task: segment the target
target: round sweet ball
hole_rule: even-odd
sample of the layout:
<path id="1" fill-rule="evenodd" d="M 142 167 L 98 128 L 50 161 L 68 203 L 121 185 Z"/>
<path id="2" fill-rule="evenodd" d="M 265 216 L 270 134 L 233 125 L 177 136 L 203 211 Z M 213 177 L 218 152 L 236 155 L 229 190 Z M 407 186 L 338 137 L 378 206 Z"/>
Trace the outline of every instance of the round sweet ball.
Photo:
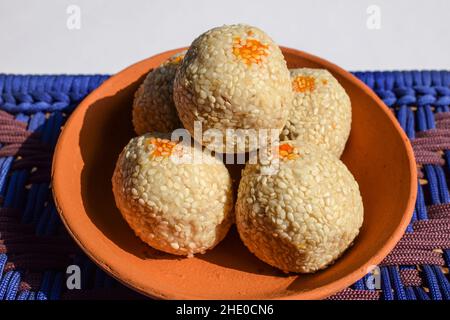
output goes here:
<path id="1" fill-rule="evenodd" d="M 193 41 L 176 75 L 174 86 L 174 100 L 180 118 L 185 128 L 193 133 L 195 120 L 200 123 L 203 131 L 203 145 L 215 150 L 221 150 L 228 146 L 232 147 L 237 144 L 234 139 L 239 138 L 238 134 L 232 135 L 233 139 L 227 139 L 224 145 L 221 140 L 217 145 L 217 135 L 209 135 L 205 131 L 211 129 L 226 136 L 226 129 L 242 129 L 241 133 L 247 134 L 249 130 L 262 129 L 274 129 L 281 130 L 285 124 L 292 102 L 293 97 L 289 72 L 286 62 L 280 49 L 274 41 L 265 33 L 259 29 L 248 25 L 239 24 L 219 27 L 212 29 L 201 35 Z M 245 144 L 245 149 L 249 151 L 249 144 L 248 139 L 241 139 Z"/>
<path id="2" fill-rule="evenodd" d="M 241 239 L 251 252 L 263 261 L 286 272 L 311 273 L 326 267 L 335 261 L 352 243 L 358 233 L 363 221 L 363 204 L 358 185 L 354 178 L 347 168 L 338 158 L 314 145 L 301 143 L 297 141 L 280 142 L 279 161 L 276 169 L 267 174 L 261 164 L 246 164 L 239 187 L 236 208 L 236 223 Z"/>
<path id="3" fill-rule="evenodd" d="M 129 225 L 138 237 L 153 248 L 169 253 L 191 257 L 197 253 L 202 253 L 218 244 L 225 236 L 234 220 L 233 213 L 233 203 L 232 182 L 229 174 L 223 163 L 204 151 L 170 140 L 170 136 L 166 134 L 149 133 L 132 139 L 121 153 L 118 159 L 112 179 L 113 191 L 117 207 Z M 189 160 L 195 152 L 200 152 L 201 161 L 194 162 Z"/>
<path id="4" fill-rule="evenodd" d="M 350 133 L 352 113 L 350 99 L 345 90 L 331 74 L 328 70 L 320 69 L 301 68 L 290 70 L 294 95 L 293 106 L 291 110 L 286 124 L 280 136 L 280 140 L 299 140 L 317 145 L 339 157 L 341 156 Z"/>
<path id="5" fill-rule="evenodd" d="M 173 84 L 176 72 L 185 54 L 185 51 L 171 57 L 160 66 L 150 71 L 143 82 L 138 89 L 135 94 L 132 111 L 132 120 L 135 132 L 139 135 L 154 131 L 159 132 L 171 132 L 181 126 L 173 100 Z"/>

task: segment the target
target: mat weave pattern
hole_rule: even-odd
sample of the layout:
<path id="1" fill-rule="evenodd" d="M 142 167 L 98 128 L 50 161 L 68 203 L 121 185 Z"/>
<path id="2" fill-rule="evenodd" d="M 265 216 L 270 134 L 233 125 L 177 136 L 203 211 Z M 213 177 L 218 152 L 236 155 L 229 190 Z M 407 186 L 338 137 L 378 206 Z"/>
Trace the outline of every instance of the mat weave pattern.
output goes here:
<path id="1" fill-rule="evenodd" d="M 81 76 L 44 76 L 0 75 L 0 300 L 92 299 L 141 298 L 138 294 L 124 287 L 95 266 L 80 250 L 67 233 L 58 216 L 53 201 L 50 186 L 50 173 L 53 150 L 62 126 L 71 112 L 87 94 L 109 77 L 103 75 Z M 418 166 L 419 181 L 417 200 L 413 217 L 405 234 L 393 251 L 384 259 L 377 270 L 329 299 L 408 300 L 450 300 L 449 270 L 450 260 L 450 195 L 448 187 L 450 172 L 450 71 L 407 71 L 401 72 L 356 72 L 355 75 L 368 85 L 391 109 L 412 142 Z M 68 290 L 66 284 L 66 267 L 74 264 L 80 266 L 82 278 L 81 290 Z"/>

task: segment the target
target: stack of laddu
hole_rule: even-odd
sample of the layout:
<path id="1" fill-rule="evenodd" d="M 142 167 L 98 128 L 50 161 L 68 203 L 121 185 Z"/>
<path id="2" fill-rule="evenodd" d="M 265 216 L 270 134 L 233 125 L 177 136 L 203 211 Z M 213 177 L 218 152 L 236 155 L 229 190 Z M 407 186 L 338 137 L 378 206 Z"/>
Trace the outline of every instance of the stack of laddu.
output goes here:
<path id="1" fill-rule="evenodd" d="M 344 150 L 351 128 L 351 102 L 343 87 L 327 70 L 303 68 L 289 70 L 280 49 L 266 33 L 255 27 L 239 24 L 211 29 L 195 39 L 187 51 L 177 55 L 150 72 L 136 93 L 132 112 L 135 131 L 139 136 L 131 140 L 119 157 L 112 180 L 116 203 L 124 218 L 139 237 L 152 247 L 172 254 L 190 256 L 213 248 L 224 238 L 234 221 L 243 242 L 259 259 L 286 272 L 310 273 L 324 268 L 334 262 L 353 242 L 363 222 L 363 206 L 357 182 L 339 158 Z M 278 169 L 270 174 L 265 171 L 270 164 L 259 162 L 246 164 L 237 190 L 237 199 L 233 199 L 233 187 L 229 172 L 223 163 L 206 151 L 205 146 L 219 152 L 235 147 L 237 138 L 217 143 L 204 136 L 200 143 L 186 146 L 170 139 L 170 133 L 181 125 L 194 136 L 194 124 L 197 120 L 203 130 L 214 129 L 225 134 L 230 129 L 246 131 L 264 129 L 277 129 L 281 133 L 276 157 Z M 200 163 L 173 161 L 198 151 L 204 157 Z M 251 151 L 253 146 L 245 140 L 245 151 Z"/>

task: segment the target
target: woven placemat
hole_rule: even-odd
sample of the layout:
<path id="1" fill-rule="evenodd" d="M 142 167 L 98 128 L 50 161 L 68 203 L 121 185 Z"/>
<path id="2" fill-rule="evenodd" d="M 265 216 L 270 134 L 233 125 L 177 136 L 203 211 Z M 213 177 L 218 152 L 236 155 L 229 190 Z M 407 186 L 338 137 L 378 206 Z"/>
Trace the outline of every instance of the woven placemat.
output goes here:
<path id="1" fill-rule="evenodd" d="M 44 76 L 0 75 L 0 300 L 90 299 L 143 298 L 138 294 L 123 286 L 95 266 L 74 243 L 61 223 L 53 202 L 50 186 L 50 175 L 52 154 L 61 127 L 71 112 L 88 93 L 100 85 L 108 77 L 103 75 L 79 76 L 56 75 Z M 329 299 L 433 300 L 450 299 L 450 289 L 448 268 L 450 263 L 450 198 L 447 180 L 450 176 L 450 71 L 410 71 L 404 72 L 355 72 L 356 76 L 366 83 L 395 113 L 399 122 L 411 140 L 418 164 L 419 182 L 417 200 L 413 217 L 407 231 L 396 247 L 383 261 L 375 271 Z M 69 290 L 66 285 L 66 270 L 69 265 L 78 265 L 81 269 L 81 290 Z"/>

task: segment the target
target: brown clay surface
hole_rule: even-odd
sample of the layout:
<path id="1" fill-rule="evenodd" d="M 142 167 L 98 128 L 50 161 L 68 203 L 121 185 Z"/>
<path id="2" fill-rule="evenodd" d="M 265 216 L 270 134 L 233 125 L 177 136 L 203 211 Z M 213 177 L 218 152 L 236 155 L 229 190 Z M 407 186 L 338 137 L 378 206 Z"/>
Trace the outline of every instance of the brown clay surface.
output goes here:
<path id="1" fill-rule="evenodd" d="M 360 186 L 365 209 L 364 223 L 360 234 L 353 245 L 336 263 L 325 270 L 311 275 L 284 274 L 260 261 L 249 252 L 241 242 L 234 227 L 223 242 L 206 254 L 190 259 L 184 259 L 157 251 L 147 246 L 138 239 L 122 218 L 114 203 L 111 187 L 111 177 L 118 154 L 133 135 L 131 120 L 131 106 L 134 93 L 148 71 L 179 50 L 169 51 L 140 62 L 122 71 L 108 80 L 85 99 L 70 117 L 59 139 L 54 158 L 52 173 L 54 194 L 59 212 L 69 232 L 86 253 L 101 267 L 125 284 L 149 296 L 166 299 L 269 299 L 273 298 L 306 299 L 324 298 L 346 287 L 366 274 L 369 266 L 379 263 L 394 246 L 403 233 L 411 217 L 415 200 L 417 184 L 415 164 L 411 147 L 407 138 L 389 110 L 376 95 L 354 76 L 329 62 L 297 50 L 282 48 L 289 67 L 312 67 L 325 68 L 334 74 L 349 94 L 353 107 L 353 120 L 351 134 L 342 158 L 354 175 Z"/>

